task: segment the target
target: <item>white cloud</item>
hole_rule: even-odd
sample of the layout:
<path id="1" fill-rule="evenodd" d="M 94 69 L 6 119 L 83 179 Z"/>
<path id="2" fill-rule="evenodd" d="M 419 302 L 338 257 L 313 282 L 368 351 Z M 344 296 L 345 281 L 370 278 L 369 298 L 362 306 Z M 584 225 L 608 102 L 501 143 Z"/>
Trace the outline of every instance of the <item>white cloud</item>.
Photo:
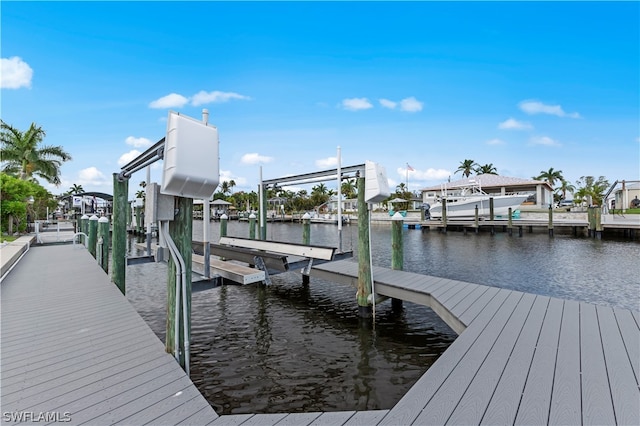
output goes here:
<path id="1" fill-rule="evenodd" d="M 353 111 L 363 110 L 372 108 L 373 106 L 367 98 L 347 98 L 342 101 L 342 108 Z"/>
<path id="2" fill-rule="evenodd" d="M 338 167 L 337 166 L 337 157 L 327 157 L 329 158 L 320 159 L 316 160 L 315 163 L 316 167 L 321 168 L 326 168 L 334 166 Z"/>
<path id="3" fill-rule="evenodd" d="M 149 139 L 141 137 L 142 138 L 138 138 L 131 136 L 130 136 L 125 139 L 126 144 L 130 145 L 136 148 L 147 147 L 151 146 L 153 144 L 152 143 Z"/>
<path id="4" fill-rule="evenodd" d="M 189 102 L 188 98 L 181 95 L 174 93 L 172 93 L 153 101 L 149 105 L 150 108 L 158 109 L 179 108 L 184 106 Z"/>
<path id="5" fill-rule="evenodd" d="M 241 163 L 250 165 L 262 163 L 268 163 L 272 161 L 273 161 L 273 157 L 265 156 L 261 155 L 257 153 L 246 153 L 248 154 L 244 154 L 241 158 Z"/>
<path id="6" fill-rule="evenodd" d="M 489 145 L 504 145 L 507 143 L 502 140 L 497 138 L 493 138 L 495 139 L 488 140 L 486 143 Z"/>
<path id="7" fill-rule="evenodd" d="M 236 186 L 243 186 L 247 184 L 247 179 L 242 177 L 235 176 L 231 171 L 225 170 L 220 170 L 220 182 L 226 181 L 228 182 L 232 180 L 236 183 Z"/>
<path id="8" fill-rule="evenodd" d="M 533 128 L 533 127 L 530 123 L 526 122 L 523 122 L 510 118 L 498 124 L 499 129 L 525 130 L 528 130 Z"/>
<path id="9" fill-rule="evenodd" d="M 15 89 L 23 87 L 30 88 L 33 74 L 33 71 L 31 67 L 19 57 L 13 57 L 9 58 L 0 58 L 0 88 Z"/>
<path id="10" fill-rule="evenodd" d="M 409 180 L 429 181 L 436 180 L 442 180 L 447 178 L 453 174 L 449 171 L 444 169 L 439 169 L 429 168 L 425 170 L 414 169 L 413 171 L 409 171 L 408 174 Z M 406 179 L 407 175 L 407 167 L 398 167 L 397 170 L 398 175 L 405 179 Z"/>
<path id="11" fill-rule="evenodd" d="M 553 146 L 560 146 L 561 144 L 557 141 L 549 137 L 545 136 L 537 136 L 530 139 L 530 143 L 534 145 Z"/>
<path id="12" fill-rule="evenodd" d="M 244 100 L 249 100 L 250 98 L 246 96 L 233 92 L 229 92 L 213 91 L 212 92 L 200 91 L 191 98 L 191 105 L 196 106 L 212 103 L 219 103 L 226 102 L 233 99 Z"/>
<path id="13" fill-rule="evenodd" d="M 402 111 L 411 112 L 417 112 L 422 110 L 423 108 L 423 102 L 418 101 L 415 97 L 407 97 L 409 98 L 402 99 L 400 102 L 400 108 Z"/>
<path id="14" fill-rule="evenodd" d="M 387 99 L 379 99 L 379 102 L 383 107 L 391 109 L 395 109 L 398 103 Z"/>
<path id="15" fill-rule="evenodd" d="M 572 113 L 566 113 L 560 105 L 548 105 L 543 103 L 539 101 L 531 100 L 519 102 L 519 108 L 524 112 L 530 115 L 539 114 L 546 114 L 555 115 L 559 117 L 580 118 L 580 114 L 576 112 Z"/>
<path id="16" fill-rule="evenodd" d="M 117 162 L 119 166 L 123 166 L 127 164 L 133 160 L 141 154 L 141 152 L 137 150 L 134 149 L 120 156 Z"/>
<path id="17" fill-rule="evenodd" d="M 106 176 L 95 167 L 91 167 L 80 170 L 78 174 L 78 184 L 83 186 L 88 185 L 98 186 L 106 184 L 107 180 Z"/>

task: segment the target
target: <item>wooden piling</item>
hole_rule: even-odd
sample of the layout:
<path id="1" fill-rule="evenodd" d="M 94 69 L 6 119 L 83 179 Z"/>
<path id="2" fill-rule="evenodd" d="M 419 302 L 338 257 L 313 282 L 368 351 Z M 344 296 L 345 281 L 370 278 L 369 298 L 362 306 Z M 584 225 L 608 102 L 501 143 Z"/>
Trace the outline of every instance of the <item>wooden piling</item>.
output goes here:
<path id="1" fill-rule="evenodd" d="M 602 217 L 601 213 L 602 211 L 600 207 L 596 207 L 594 210 L 595 232 L 595 236 L 598 240 L 602 238 L 602 229 L 603 231 L 602 222 Z"/>
<path id="2" fill-rule="evenodd" d="M 226 237 L 227 235 L 228 221 L 228 217 L 226 214 L 222 214 L 220 218 L 220 237 Z"/>
<path id="3" fill-rule="evenodd" d="M 175 205 L 177 212 L 173 221 L 169 222 L 169 233 L 179 253 L 187 267 L 184 272 L 186 293 L 182 296 L 186 298 L 187 337 L 184 334 L 183 305 L 181 302 L 178 308 L 179 312 L 179 363 L 185 369 L 185 341 L 190 342 L 191 295 L 192 273 L 191 267 L 192 263 L 192 234 L 193 202 L 192 198 L 175 197 Z M 168 353 L 174 354 L 176 292 L 176 272 L 177 268 L 171 256 L 168 263 L 167 300 L 166 331 L 165 348 Z"/>
<path id="4" fill-rule="evenodd" d="M 554 233 L 553 218 L 553 207 L 551 203 L 549 207 L 548 220 L 548 232 L 550 237 L 553 237 Z"/>
<path id="5" fill-rule="evenodd" d="M 91 255 L 96 258 L 97 234 L 98 226 L 98 222 L 99 218 L 95 215 L 93 215 L 88 220 L 89 224 L 88 226 L 89 230 L 88 235 L 88 250 Z"/>
<path id="6" fill-rule="evenodd" d="M 311 227 L 310 216 L 307 212 L 302 216 L 303 226 L 302 243 L 308 245 L 310 244 L 310 229 Z"/>
<path id="7" fill-rule="evenodd" d="M 392 218 L 392 252 L 391 267 L 395 270 L 403 270 L 403 219 L 402 215 L 397 212 Z M 402 308 L 402 300 L 400 299 L 392 298 L 392 308 L 395 310 Z"/>
<path id="8" fill-rule="evenodd" d="M 477 203 L 475 206 L 475 220 L 474 218 L 475 232 L 478 233 L 479 231 L 479 211 Z"/>
<path id="9" fill-rule="evenodd" d="M 508 212 L 508 221 L 507 228 L 509 237 L 510 235 L 511 237 L 513 232 L 512 213 L 512 209 L 513 208 L 509 207 Z"/>
<path id="10" fill-rule="evenodd" d="M 596 225 L 595 220 L 595 213 L 594 208 L 590 206 L 587 210 L 588 220 L 588 236 L 591 237 L 595 236 L 595 229 Z"/>
<path id="11" fill-rule="evenodd" d="M 267 239 L 267 197 L 267 190 L 263 185 L 262 192 L 262 204 L 260 207 L 259 217 L 260 221 L 260 239 L 264 241 Z"/>
<path id="12" fill-rule="evenodd" d="M 110 227 L 108 218 L 104 217 L 99 217 L 98 224 L 98 243 L 101 248 L 99 263 L 103 270 L 108 273 L 109 256 L 110 236 L 109 227 Z"/>
<path id="13" fill-rule="evenodd" d="M 442 232 L 446 233 L 447 231 L 447 216 L 446 207 L 447 202 L 446 198 L 443 198 L 442 201 L 442 223 L 443 225 Z"/>
<path id="14" fill-rule="evenodd" d="M 112 249 L 113 254 L 112 265 L 112 280 L 117 286 L 124 295 L 125 293 L 126 248 L 127 244 L 127 226 L 128 210 L 129 204 L 127 200 L 128 188 L 128 179 L 119 177 L 119 174 L 113 173 L 113 216 Z"/>
<path id="15" fill-rule="evenodd" d="M 254 239 L 256 238 L 256 216 L 253 212 L 249 216 L 249 238 Z"/>
<path id="16" fill-rule="evenodd" d="M 88 244 L 89 221 L 89 216 L 85 213 L 80 219 L 80 230 L 84 235 L 81 236 L 82 243 L 86 245 Z"/>
<path id="17" fill-rule="evenodd" d="M 494 219 L 494 199 L 495 198 L 491 197 L 489 199 L 490 219 L 492 222 Z"/>
<path id="18" fill-rule="evenodd" d="M 365 177 L 358 177 L 357 182 L 358 194 L 357 198 L 358 216 L 358 284 L 356 297 L 358 305 L 358 313 L 361 318 L 370 318 L 372 315 L 372 307 L 368 300 L 372 292 L 372 277 L 371 268 L 369 224 L 369 213 L 367 204 L 364 197 L 365 189 Z"/>

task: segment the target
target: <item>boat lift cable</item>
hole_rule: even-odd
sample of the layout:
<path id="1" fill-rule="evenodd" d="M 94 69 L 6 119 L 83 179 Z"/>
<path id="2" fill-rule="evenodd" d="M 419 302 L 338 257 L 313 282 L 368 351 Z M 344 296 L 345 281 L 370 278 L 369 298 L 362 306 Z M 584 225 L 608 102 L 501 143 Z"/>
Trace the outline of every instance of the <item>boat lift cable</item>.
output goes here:
<path id="1" fill-rule="evenodd" d="M 164 137 L 149 148 L 135 159 L 122 167 L 118 179 L 123 180 L 128 179 L 134 173 L 164 158 L 164 147 L 165 139 Z"/>

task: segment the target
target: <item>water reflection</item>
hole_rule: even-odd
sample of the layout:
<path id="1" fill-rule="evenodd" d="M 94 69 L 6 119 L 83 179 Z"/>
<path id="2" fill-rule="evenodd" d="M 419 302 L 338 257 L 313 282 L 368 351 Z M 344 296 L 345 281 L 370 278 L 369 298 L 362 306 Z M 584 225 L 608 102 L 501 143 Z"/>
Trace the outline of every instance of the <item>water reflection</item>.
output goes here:
<path id="1" fill-rule="evenodd" d="M 380 409 L 391 408 L 457 336 L 429 308 L 405 302 L 402 311 L 394 311 L 388 301 L 378 306 L 375 328 L 363 326 L 355 308 L 354 289 L 312 278 L 310 285 L 302 285 L 300 274 L 290 272 L 273 276 L 273 285 L 225 286 L 194 292 L 192 300 L 192 380 L 219 413 L 292 412 Z M 637 309 L 640 298 L 638 243 L 576 239 L 568 236 L 525 235 L 522 239 L 498 233 L 494 236 L 455 233 L 441 234 L 407 229 L 404 233 L 405 270 L 535 293 Z M 164 264 L 147 264 L 127 268 L 128 297 L 159 337 L 164 339 L 167 270 Z M 390 266 L 390 228 L 373 225 L 372 231 L 374 265 Z M 302 240 L 300 225 L 268 224 L 268 238 L 295 242 Z M 328 225 L 317 225 L 312 230 L 312 241 L 317 244 L 337 245 L 336 229 Z M 233 222 L 229 224 L 229 235 L 248 236 L 248 224 Z M 344 229 L 343 247 L 356 249 L 352 234 L 358 235 L 354 225 Z M 202 222 L 194 222 L 194 238 L 200 238 Z M 211 228 L 214 241 L 219 224 L 214 223 Z"/>

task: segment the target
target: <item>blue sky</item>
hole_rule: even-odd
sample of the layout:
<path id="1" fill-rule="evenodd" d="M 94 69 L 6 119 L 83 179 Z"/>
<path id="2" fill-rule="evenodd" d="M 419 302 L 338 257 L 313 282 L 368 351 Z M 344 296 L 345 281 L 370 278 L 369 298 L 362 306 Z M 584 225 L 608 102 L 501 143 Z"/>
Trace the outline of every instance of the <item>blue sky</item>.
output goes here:
<path id="1" fill-rule="evenodd" d="M 24 130 L 34 121 L 47 131 L 46 144 L 63 146 L 74 158 L 62 167 L 62 186 L 48 188 L 56 195 L 79 183 L 87 190 L 112 193 L 112 175 L 128 160 L 164 136 L 169 109 L 200 119 L 203 107 L 210 111 L 209 121 L 219 128 L 221 181 L 234 179 L 237 190 L 256 190 L 261 165 L 265 179 L 334 168 L 337 146 L 341 147 L 343 166 L 375 161 L 385 166 L 392 190 L 408 176 L 409 189 L 415 190 L 460 177 L 455 171 L 464 159 L 493 164 L 501 175 L 529 178 L 553 167 L 573 183 L 583 175 L 604 176 L 611 181 L 640 179 L 640 4 L 636 2 L 514 2 L 352 2 L 233 2 L 1 2 L 2 120 Z M 131 193 L 146 176 L 143 170 L 131 177 Z M 152 180 L 161 181 L 161 164 L 152 170 Z"/>

